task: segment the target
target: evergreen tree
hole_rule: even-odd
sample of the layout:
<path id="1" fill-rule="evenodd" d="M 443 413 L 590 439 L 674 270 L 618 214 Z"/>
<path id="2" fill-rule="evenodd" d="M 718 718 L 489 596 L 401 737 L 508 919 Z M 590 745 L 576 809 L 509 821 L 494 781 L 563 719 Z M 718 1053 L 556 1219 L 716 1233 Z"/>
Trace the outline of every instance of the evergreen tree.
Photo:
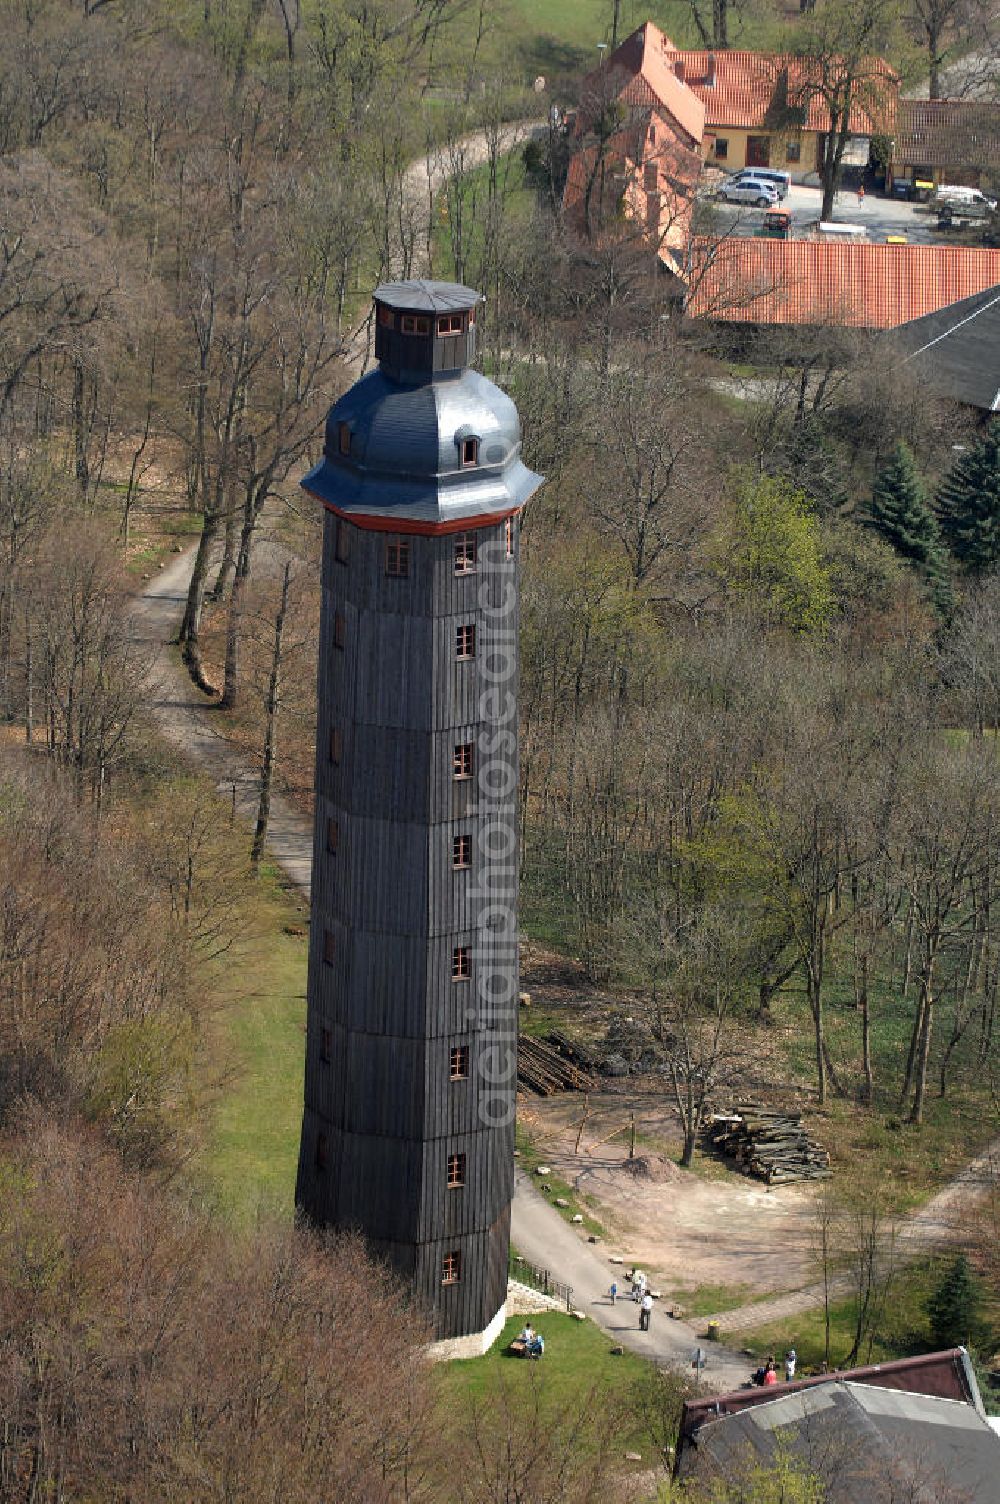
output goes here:
<path id="1" fill-rule="evenodd" d="M 900 556 L 912 562 L 928 581 L 936 608 L 945 612 L 952 603 L 938 523 L 926 494 L 911 451 L 905 443 L 899 442 L 889 462 L 876 475 L 870 511 L 872 525 Z"/>
<path id="2" fill-rule="evenodd" d="M 942 538 L 963 568 L 973 572 L 988 570 L 1000 563 L 1000 422 L 994 421 L 980 440 L 960 456 L 942 483 L 937 500 L 937 507 Z"/>
<path id="3" fill-rule="evenodd" d="M 948 1267 L 939 1283 L 929 1298 L 926 1307 L 934 1340 L 939 1347 L 974 1344 L 981 1333 L 981 1323 L 979 1319 L 980 1291 L 965 1255 L 960 1253 Z"/>

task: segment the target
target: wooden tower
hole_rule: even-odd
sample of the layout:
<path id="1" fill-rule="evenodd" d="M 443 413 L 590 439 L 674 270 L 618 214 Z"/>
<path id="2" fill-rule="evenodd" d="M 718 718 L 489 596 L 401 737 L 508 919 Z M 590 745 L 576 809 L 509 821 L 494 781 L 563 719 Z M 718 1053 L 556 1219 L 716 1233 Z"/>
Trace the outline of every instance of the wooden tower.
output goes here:
<path id="1" fill-rule="evenodd" d="M 479 294 L 459 285 L 420 281 L 379 286 L 374 295 L 377 367 L 330 409 L 323 460 L 302 483 L 326 507 L 319 672 L 316 795 L 304 1112 L 296 1203 L 314 1224 L 361 1230 L 373 1250 L 411 1280 L 431 1315 L 437 1339 L 467 1338 L 466 1351 L 488 1346 L 504 1318 L 512 1186 L 518 985 L 516 921 L 518 518 L 540 480 L 520 460 L 520 425 L 512 400 L 471 367 Z"/>

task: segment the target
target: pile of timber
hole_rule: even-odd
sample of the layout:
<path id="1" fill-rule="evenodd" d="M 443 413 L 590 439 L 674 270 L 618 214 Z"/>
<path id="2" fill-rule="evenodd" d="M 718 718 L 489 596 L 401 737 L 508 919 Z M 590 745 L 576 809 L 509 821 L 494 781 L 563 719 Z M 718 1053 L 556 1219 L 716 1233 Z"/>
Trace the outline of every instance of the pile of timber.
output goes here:
<path id="1" fill-rule="evenodd" d="M 589 1075 L 599 1074 L 599 1060 L 587 1047 L 571 1039 L 559 1030 L 552 1030 L 547 1036 L 547 1042 L 565 1059 Z"/>
<path id="2" fill-rule="evenodd" d="M 518 1044 L 518 1084 L 544 1096 L 567 1090 L 592 1090 L 595 1084 L 591 1075 L 543 1040 L 521 1035 Z"/>
<path id="3" fill-rule="evenodd" d="M 766 1181 L 768 1185 L 829 1178 L 829 1153 L 808 1136 L 802 1125 L 801 1115 L 748 1105 L 735 1108 L 731 1113 L 715 1113 L 708 1123 L 708 1136 L 714 1147 L 726 1155 L 735 1159 L 748 1173 Z"/>

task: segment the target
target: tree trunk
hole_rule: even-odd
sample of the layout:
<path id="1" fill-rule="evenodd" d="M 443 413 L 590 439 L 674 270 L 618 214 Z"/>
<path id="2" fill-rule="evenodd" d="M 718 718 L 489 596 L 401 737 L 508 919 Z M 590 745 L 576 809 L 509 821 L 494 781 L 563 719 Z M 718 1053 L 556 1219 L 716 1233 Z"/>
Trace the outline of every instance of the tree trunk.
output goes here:
<path id="1" fill-rule="evenodd" d="M 220 702 L 220 708 L 233 709 L 238 703 L 240 688 L 240 654 L 242 619 L 245 603 L 246 589 L 250 573 L 252 543 L 258 516 L 252 497 L 248 494 L 245 503 L 237 559 L 228 611 L 223 693 Z"/>
<path id="2" fill-rule="evenodd" d="M 212 592 L 212 601 L 221 601 L 225 599 L 235 572 L 239 527 L 238 510 L 234 496 L 230 496 L 226 511 L 224 546 L 223 554 Z"/>
<path id="3" fill-rule="evenodd" d="M 277 718 L 280 701 L 280 682 L 283 633 L 288 601 L 291 564 L 287 561 L 284 571 L 281 599 L 275 623 L 271 670 L 266 705 L 266 722 L 257 820 L 251 850 L 251 863 L 254 873 L 258 871 L 266 840 L 270 811 L 271 792 L 276 751 Z"/>
<path id="4" fill-rule="evenodd" d="M 219 524 L 218 514 L 214 509 L 206 511 L 178 639 L 182 646 L 184 659 L 194 680 L 205 693 L 214 694 L 216 690 L 205 679 L 200 647 L 200 628 L 205 598 L 207 577 L 211 553 L 218 534 Z"/>
<path id="5" fill-rule="evenodd" d="M 909 1122 L 916 1125 L 921 1123 L 924 1103 L 929 1055 L 933 1021 L 933 997 L 928 986 L 923 1013 L 923 1018 L 912 1107 L 909 1116 Z"/>

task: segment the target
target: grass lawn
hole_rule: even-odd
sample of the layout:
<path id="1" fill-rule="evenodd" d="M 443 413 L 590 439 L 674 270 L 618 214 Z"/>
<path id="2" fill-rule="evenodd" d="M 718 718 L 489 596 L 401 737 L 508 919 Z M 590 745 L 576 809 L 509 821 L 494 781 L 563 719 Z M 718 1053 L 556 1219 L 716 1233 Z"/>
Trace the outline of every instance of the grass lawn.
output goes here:
<path id="1" fill-rule="evenodd" d="M 213 996 L 217 1010 L 209 1026 L 211 1069 L 225 1073 L 201 1169 L 224 1213 L 244 1223 L 264 1208 L 286 1220 L 292 1217 L 302 1103 L 307 952 L 307 920 L 303 903 L 281 888 L 274 870 L 264 867 L 257 891 L 247 900 L 243 933 L 236 949 L 218 967 Z"/>
<path id="2" fill-rule="evenodd" d="M 886 1361 L 933 1348 L 925 1304 L 941 1273 L 943 1262 L 939 1260 L 923 1260 L 908 1267 L 894 1282 L 884 1315 L 877 1330 L 870 1361 L 866 1341 L 862 1346 L 859 1363 Z M 756 1360 L 770 1355 L 781 1356 L 792 1346 L 796 1348 L 800 1373 L 818 1370 L 824 1360 L 825 1346 L 824 1316 L 822 1306 L 771 1325 L 756 1327 L 743 1332 L 722 1327 L 722 1340 L 731 1346 L 752 1350 Z M 837 1367 L 845 1361 L 853 1342 L 855 1313 L 853 1303 L 848 1299 L 831 1306 L 831 1367 Z"/>
<path id="3" fill-rule="evenodd" d="M 448 1363 L 440 1368 L 440 1401 L 442 1416 L 461 1425 L 469 1409 L 494 1406 L 501 1391 L 538 1398 L 543 1411 L 563 1417 L 575 1406 L 621 1408 L 629 1416 L 620 1435 L 621 1450 L 641 1453 L 643 1469 L 655 1464 L 659 1454 L 655 1427 L 644 1419 L 642 1406 L 632 1401 L 637 1389 L 648 1383 L 651 1370 L 645 1360 L 628 1352 L 613 1357 L 611 1340 L 590 1321 L 554 1312 L 530 1318 L 545 1340 L 545 1356 L 537 1363 L 514 1357 L 506 1349 L 524 1325 L 524 1316 L 512 1317 L 489 1353 L 479 1358 Z"/>

